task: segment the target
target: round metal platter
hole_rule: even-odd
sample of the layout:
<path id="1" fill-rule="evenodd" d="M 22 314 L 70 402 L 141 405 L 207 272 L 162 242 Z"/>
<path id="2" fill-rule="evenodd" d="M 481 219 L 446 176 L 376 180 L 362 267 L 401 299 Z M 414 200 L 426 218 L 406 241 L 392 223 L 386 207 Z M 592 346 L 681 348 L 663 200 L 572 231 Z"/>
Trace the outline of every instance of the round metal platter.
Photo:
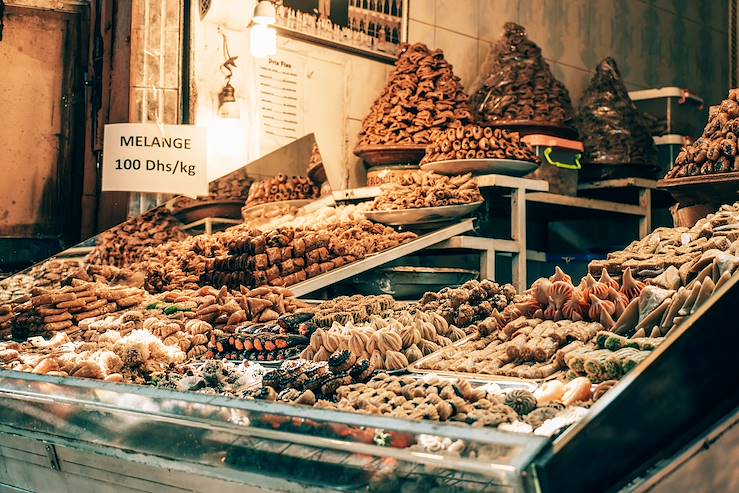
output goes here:
<path id="1" fill-rule="evenodd" d="M 385 211 L 368 211 L 364 212 L 365 217 L 370 220 L 388 225 L 395 226 L 441 222 L 464 216 L 471 213 L 477 209 L 484 202 L 480 201 L 475 203 L 447 206 Z"/>
<path id="2" fill-rule="evenodd" d="M 497 174 L 515 176 L 523 176 L 539 168 L 536 163 L 525 161 L 505 159 L 462 159 L 460 160 L 450 160 L 427 163 L 421 165 L 421 170 L 435 172 L 444 175 L 456 175 L 468 173 L 481 174 Z"/>

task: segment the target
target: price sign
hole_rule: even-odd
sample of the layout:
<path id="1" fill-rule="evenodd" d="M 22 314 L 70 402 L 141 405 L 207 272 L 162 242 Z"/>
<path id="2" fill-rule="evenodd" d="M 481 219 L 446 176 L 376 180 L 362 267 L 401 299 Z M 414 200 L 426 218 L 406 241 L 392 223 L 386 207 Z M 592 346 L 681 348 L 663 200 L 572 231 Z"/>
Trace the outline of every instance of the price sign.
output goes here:
<path id="1" fill-rule="evenodd" d="M 129 191 L 155 193 L 181 194 L 190 196 L 207 195 L 208 191 L 207 170 L 207 132 L 205 128 L 187 125 L 174 125 L 136 124 L 111 124 L 105 126 L 102 179 L 102 191 Z"/>

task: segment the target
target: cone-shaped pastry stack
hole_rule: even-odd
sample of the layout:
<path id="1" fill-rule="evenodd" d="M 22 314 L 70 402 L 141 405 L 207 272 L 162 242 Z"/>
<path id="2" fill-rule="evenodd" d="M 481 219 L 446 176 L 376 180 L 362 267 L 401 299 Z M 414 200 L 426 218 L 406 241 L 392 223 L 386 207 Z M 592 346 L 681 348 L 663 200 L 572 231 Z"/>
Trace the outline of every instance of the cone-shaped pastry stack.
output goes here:
<path id="1" fill-rule="evenodd" d="M 657 160 L 655 145 L 642 114 L 638 110 L 629 96 L 623 82 L 615 60 L 607 56 L 596 68 L 596 72 L 580 101 L 576 123 L 585 147 L 584 161 L 589 163 L 610 164 L 656 164 Z"/>
<path id="2" fill-rule="evenodd" d="M 672 169 L 667 173 L 666 178 L 679 178 L 689 176 L 715 174 L 739 171 L 739 160 L 737 156 L 737 136 L 739 132 L 739 89 L 731 89 L 729 93 L 729 97 L 721 103 L 717 111 L 712 113 L 701 137 L 692 144 L 685 147 L 678 156 Z"/>
<path id="3" fill-rule="evenodd" d="M 458 78 L 452 71 L 452 66 L 445 60 L 442 50 L 430 50 L 425 44 L 417 43 L 406 47 L 401 54 L 381 96 L 375 101 L 368 116 L 364 119 L 359 137 L 358 146 L 382 144 L 419 144 L 424 145 L 430 143 L 431 129 L 445 129 L 451 126 L 467 123 L 470 118 L 466 95 Z"/>
<path id="4" fill-rule="evenodd" d="M 574 117 L 574 113 L 569 94 L 564 85 L 553 77 L 549 66 L 542 56 L 540 47 L 528 39 L 524 27 L 508 21 L 504 26 L 503 36 L 492 48 L 481 69 L 481 75 L 471 88 L 470 106 L 474 115 L 480 123 L 493 125 L 499 123 L 526 121 L 544 121 L 569 127 Z"/>

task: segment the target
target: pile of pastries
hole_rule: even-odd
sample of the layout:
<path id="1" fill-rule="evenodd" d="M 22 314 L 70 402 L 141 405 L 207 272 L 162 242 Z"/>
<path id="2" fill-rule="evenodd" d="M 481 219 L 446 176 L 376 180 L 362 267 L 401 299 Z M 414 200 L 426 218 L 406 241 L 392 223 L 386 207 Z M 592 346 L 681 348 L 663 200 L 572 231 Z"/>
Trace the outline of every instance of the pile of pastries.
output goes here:
<path id="1" fill-rule="evenodd" d="M 677 157 L 673 166 L 664 177 L 668 179 L 700 175 L 709 175 L 739 171 L 739 159 L 737 155 L 737 135 L 739 135 L 739 89 L 730 89 L 727 99 L 723 100 L 716 111 L 711 114 L 701 137 L 683 148 Z"/>
<path id="2" fill-rule="evenodd" d="M 288 200 L 301 200 L 318 198 L 320 194 L 320 187 L 316 184 L 308 177 L 298 176 L 289 177 L 282 173 L 278 173 L 275 177 L 252 183 L 248 195 L 245 206 L 247 208 L 257 205 Z"/>
<path id="3" fill-rule="evenodd" d="M 445 319 L 448 323 L 465 329 L 477 321 L 485 319 L 495 313 L 503 311 L 512 302 L 521 300 L 514 287 L 509 284 L 501 285 L 489 280 L 470 280 L 458 288 L 445 288 L 438 292 L 427 292 L 416 305 L 416 309 L 428 312 L 433 312 Z"/>
<path id="4" fill-rule="evenodd" d="M 307 344 L 316 327 L 311 321 L 313 314 L 309 312 L 303 312 L 281 315 L 275 319 L 276 312 L 265 312 L 255 319 L 259 322 L 241 322 L 229 330 L 213 330 L 209 345 L 210 350 L 206 357 L 230 360 L 269 361 L 280 361 L 297 357 Z M 266 318 L 264 314 L 271 315 Z"/>
<path id="5" fill-rule="evenodd" d="M 542 121 L 570 127 L 574 117 L 574 113 L 568 91 L 562 83 L 555 79 L 548 64 L 542 55 L 541 50 L 535 43 L 528 39 L 524 27 L 508 21 L 503 27 L 503 35 L 492 47 L 480 71 L 480 75 L 470 90 L 470 106 L 476 121 L 488 125 L 493 125 L 508 122 Z"/>
<path id="6" fill-rule="evenodd" d="M 371 107 L 369 115 L 364 118 L 357 147 L 381 144 L 412 144 L 425 145 L 431 142 L 431 131 L 461 124 L 467 123 L 471 116 L 467 106 L 467 97 L 458 78 L 452 71 L 452 67 L 445 59 L 442 50 L 430 50 L 425 44 L 417 43 L 403 48 L 383 92 Z"/>
<path id="7" fill-rule="evenodd" d="M 615 60 L 607 56 L 597 67 L 594 75 L 580 100 L 577 114 L 576 123 L 585 148 L 583 156 L 586 163 L 607 164 L 640 164 L 657 165 L 657 150 L 649 130 L 641 113 L 631 99 L 623 82 Z"/>
<path id="8" fill-rule="evenodd" d="M 443 131 L 435 130 L 432 135 L 432 142 L 426 148 L 425 155 L 421 162 L 422 164 L 440 161 L 468 159 L 507 159 L 532 162 L 540 164 L 540 159 L 531 147 L 521 139 L 519 133 L 488 127 L 482 127 L 478 125 L 468 124 Z"/>
<path id="9" fill-rule="evenodd" d="M 468 204 L 481 202 L 483 199 L 478 187 L 471 174 L 450 177 L 430 172 L 419 171 L 414 173 L 403 176 L 399 184 L 388 184 L 383 186 L 382 194 L 374 199 L 371 209 L 378 211 L 401 210 L 429 207 L 436 207 Z"/>
<path id="10" fill-rule="evenodd" d="M 580 381 L 563 385 L 563 391 L 558 400 L 541 399 L 526 389 L 514 389 L 504 393 L 491 392 L 471 385 L 469 381 L 462 379 L 445 379 L 431 375 L 421 379 L 410 376 L 395 376 L 381 373 L 368 382 L 345 385 L 336 392 L 336 402 L 318 401 L 316 407 L 421 420 L 461 422 L 477 427 L 494 427 L 521 432 L 533 432 L 547 421 L 572 411 L 567 406 L 581 404 L 590 399 L 591 395 L 589 382 L 586 392 Z M 583 409 L 577 412 L 581 416 Z"/>
<path id="11" fill-rule="evenodd" d="M 438 313 L 417 311 L 414 315 L 404 310 L 397 315 L 384 318 L 370 314 L 368 322 L 355 324 L 350 321 L 343 324 L 336 322 L 328 329 L 319 328 L 313 332 L 308 347 L 300 354 L 303 359 L 318 361 L 328 361 L 338 351 L 349 351 L 361 359 L 368 359 L 375 369 L 400 370 L 423 357 L 451 344 L 467 335 L 464 331 L 450 324 Z"/>
<path id="12" fill-rule="evenodd" d="M 282 363 L 280 367 L 264 375 L 261 388 L 257 387 L 251 393 L 252 397 L 270 400 L 277 400 L 310 405 L 314 405 L 320 399 L 333 399 L 336 391 L 345 386 L 368 381 L 374 373 L 374 368 L 368 359 L 358 358 L 349 351 L 336 352 L 328 361 L 313 362 L 302 359 Z"/>
<path id="13" fill-rule="evenodd" d="M 226 243 L 228 255 L 209 259 L 200 280 L 201 284 L 235 287 L 242 286 L 252 287 L 264 285 L 289 286 L 350 263 L 367 255 L 395 247 L 417 237 L 413 232 L 399 233 L 388 227 L 364 220 L 357 223 L 333 223 L 319 229 L 304 229 L 282 228 L 265 233 L 246 229 L 238 230 Z"/>
<path id="14" fill-rule="evenodd" d="M 470 374 L 480 374 L 532 379 L 546 379 L 566 368 L 561 358 L 579 342 L 587 342 L 594 338 L 598 332 L 604 330 L 603 326 L 596 322 L 591 322 L 562 320 L 557 322 L 521 316 L 499 328 L 494 319 L 487 319 L 477 324 L 478 335 L 463 343 L 447 349 L 422 363 L 420 369 L 446 371 Z"/>
<path id="15" fill-rule="evenodd" d="M 160 207 L 130 219 L 100 234 L 95 249 L 86 257 L 86 263 L 108 265 L 118 267 L 129 267 L 142 260 L 142 255 L 148 247 L 154 247 L 171 240 L 181 240 L 188 236 L 180 229 L 179 223 L 173 215 L 163 207 Z"/>
<path id="16" fill-rule="evenodd" d="M 318 327 L 325 328 L 332 327 L 334 323 L 345 324 L 349 323 L 357 325 L 368 323 L 373 316 L 384 318 L 391 317 L 402 311 L 405 307 L 395 301 L 393 297 L 389 295 L 370 296 L 355 295 L 351 296 L 342 296 L 323 302 L 314 309 L 314 322 Z"/>
<path id="17" fill-rule="evenodd" d="M 618 380 L 634 368 L 642 361 L 647 358 L 656 347 L 662 342 L 663 338 L 641 338 L 631 339 L 623 337 L 608 331 L 603 331 L 596 334 L 595 343 L 580 343 L 562 356 L 562 360 L 568 369 L 565 379 L 575 379 L 579 377 L 586 377 L 592 382 L 598 383 Z"/>
<path id="18" fill-rule="evenodd" d="M 51 290 L 40 289 L 35 290 L 31 299 L 14 307 L 14 315 L 11 326 L 13 337 L 22 340 L 34 335 L 55 332 L 74 332 L 82 320 L 128 309 L 138 305 L 144 300 L 146 292 L 134 287 L 116 286 L 73 280 L 71 285 Z"/>
<path id="19" fill-rule="evenodd" d="M 325 205 L 315 208 L 310 205 L 298 208 L 293 206 L 274 204 L 276 209 L 253 209 L 244 213 L 244 218 L 246 223 L 263 231 L 268 231 L 280 228 L 311 229 L 320 229 L 334 223 L 357 222 L 365 219 L 364 212 L 370 209 L 371 202 L 362 202 L 358 204 L 334 205 Z"/>
<path id="20" fill-rule="evenodd" d="M 626 249 L 608 254 L 606 259 L 592 261 L 589 265 L 589 271 L 594 274 L 601 272 L 604 268 L 613 276 L 617 276 L 627 269 L 631 269 L 634 276 L 642 280 L 655 279 L 669 275 L 668 270 L 672 267 L 679 270 L 681 282 L 685 284 L 687 280 L 687 270 L 705 254 L 711 255 L 715 251 L 726 252 L 736 256 L 736 242 L 739 238 L 739 202 L 729 205 L 724 205 L 715 213 L 698 220 L 693 227 L 658 228 L 653 232 L 641 239 L 633 242 Z M 674 285 L 665 287 L 678 288 Z"/>
<path id="21" fill-rule="evenodd" d="M 199 196 L 195 199 L 182 196 L 178 196 L 171 202 L 170 207 L 175 211 L 190 207 L 195 206 L 201 203 L 217 200 L 226 200 L 245 201 L 253 180 L 248 175 L 245 168 L 240 168 L 228 174 L 214 180 L 209 183 L 209 193 L 205 196 Z"/>

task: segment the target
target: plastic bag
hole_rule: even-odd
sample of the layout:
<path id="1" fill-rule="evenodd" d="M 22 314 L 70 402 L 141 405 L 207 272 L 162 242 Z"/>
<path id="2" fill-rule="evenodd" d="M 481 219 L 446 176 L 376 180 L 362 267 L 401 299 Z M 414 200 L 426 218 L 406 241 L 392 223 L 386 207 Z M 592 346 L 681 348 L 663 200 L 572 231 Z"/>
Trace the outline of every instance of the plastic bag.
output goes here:
<path id="1" fill-rule="evenodd" d="M 510 122 L 532 122 L 541 121 L 567 126 L 571 125 L 574 115 L 569 93 L 563 84 L 554 78 L 548 64 L 542 56 L 540 47 L 528 39 L 524 27 L 508 21 L 504 26 L 503 36 L 493 46 L 481 68 L 480 75 L 471 88 L 470 105 L 474 115 L 480 123 L 487 124 Z"/>
<path id="2" fill-rule="evenodd" d="M 585 163 L 610 164 L 657 164 L 657 151 L 645 120 L 632 101 L 623 83 L 615 59 L 607 57 L 596 67 L 596 71 L 580 101 L 576 123 L 585 147 L 584 159 Z"/>

